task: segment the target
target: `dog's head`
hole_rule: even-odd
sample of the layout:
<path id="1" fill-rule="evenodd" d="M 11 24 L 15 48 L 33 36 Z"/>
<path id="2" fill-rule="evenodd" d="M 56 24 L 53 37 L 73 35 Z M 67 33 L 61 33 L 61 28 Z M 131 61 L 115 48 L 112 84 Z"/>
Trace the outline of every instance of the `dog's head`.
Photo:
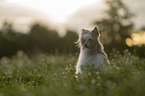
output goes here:
<path id="1" fill-rule="evenodd" d="M 79 37 L 79 42 L 81 47 L 86 48 L 92 48 L 96 47 L 97 43 L 95 42 L 97 42 L 100 35 L 98 30 L 96 26 L 92 31 L 87 30 L 83 29 L 82 30 L 82 31 Z"/>

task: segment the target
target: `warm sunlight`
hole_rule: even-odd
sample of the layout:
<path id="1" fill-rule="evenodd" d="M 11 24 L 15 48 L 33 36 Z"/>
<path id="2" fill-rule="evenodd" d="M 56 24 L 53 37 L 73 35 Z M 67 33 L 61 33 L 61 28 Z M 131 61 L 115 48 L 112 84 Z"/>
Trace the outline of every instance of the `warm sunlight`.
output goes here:
<path id="1" fill-rule="evenodd" d="M 145 92 L 145 24 L 144 20 L 145 14 L 145 0 L 0 0 L 0 96 L 103 96 L 135 96 L 133 95 L 144 96 Z"/>
<path id="2" fill-rule="evenodd" d="M 131 46 L 136 45 L 136 46 L 140 46 L 144 44 L 145 44 L 145 32 L 143 31 L 144 32 L 134 33 L 131 35 L 131 39 L 129 38 L 126 39 L 126 41 L 127 45 L 131 47 Z"/>
<path id="3" fill-rule="evenodd" d="M 8 2 L 13 3 L 17 3 L 23 6 L 28 7 L 35 10 L 42 11 L 40 12 L 44 13 L 49 16 L 52 20 L 53 21 L 60 23 L 64 23 L 67 20 L 68 16 L 72 15 L 75 12 L 80 8 L 84 7 L 85 6 L 89 6 L 89 5 L 101 2 L 101 0 L 7 0 Z"/>

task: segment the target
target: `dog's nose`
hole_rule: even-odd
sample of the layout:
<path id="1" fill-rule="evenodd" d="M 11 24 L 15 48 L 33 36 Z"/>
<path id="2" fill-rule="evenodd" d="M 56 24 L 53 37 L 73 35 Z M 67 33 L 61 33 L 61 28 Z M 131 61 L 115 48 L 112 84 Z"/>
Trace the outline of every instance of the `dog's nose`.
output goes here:
<path id="1" fill-rule="evenodd" d="M 87 42 L 87 40 L 84 44 L 84 47 L 88 47 Z"/>

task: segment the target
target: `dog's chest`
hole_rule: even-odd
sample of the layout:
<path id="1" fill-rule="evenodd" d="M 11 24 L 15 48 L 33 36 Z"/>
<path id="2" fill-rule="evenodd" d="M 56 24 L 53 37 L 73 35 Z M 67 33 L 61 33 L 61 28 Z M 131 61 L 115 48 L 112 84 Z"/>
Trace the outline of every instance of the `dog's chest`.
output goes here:
<path id="1" fill-rule="evenodd" d="M 103 64 L 104 60 L 104 55 L 103 54 L 95 53 L 92 55 L 87 55 L 82 53 L 81 55 L 80 53 L 80 58 L 78 59 L 80 59 L 78 63 L 79 63 L 80 66 L 87 65 L 93 65 L 94 64 L 96 68 L 101 64 Z"/>

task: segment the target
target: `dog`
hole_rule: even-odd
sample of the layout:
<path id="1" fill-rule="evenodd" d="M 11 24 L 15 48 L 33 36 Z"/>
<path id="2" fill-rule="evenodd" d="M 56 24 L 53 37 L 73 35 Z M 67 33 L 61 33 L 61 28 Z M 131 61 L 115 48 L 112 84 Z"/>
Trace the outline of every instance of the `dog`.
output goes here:
<path id="1" fill-rule="evenodd" d="M 109 61 L 107 56 L 105 52 L 104 53 L 104 48 L 99 39 L 100 35 L 99 31 L 97 27 L 96 27 L 91 31 L 83 29 L 82 30 L 81 34 L 79 36 L 78 42 L 76 43 L 79 43 L 80 49 L 80 53 L 77 64 L 76 69 L 76 74 L 80 74 L 79 73 L 84 75 L 88 75 L 91 67 L 93 66 L 95 70 L 96 69 L 100 71 L 105 69 L 106 64 L 109 64 Z"/>

